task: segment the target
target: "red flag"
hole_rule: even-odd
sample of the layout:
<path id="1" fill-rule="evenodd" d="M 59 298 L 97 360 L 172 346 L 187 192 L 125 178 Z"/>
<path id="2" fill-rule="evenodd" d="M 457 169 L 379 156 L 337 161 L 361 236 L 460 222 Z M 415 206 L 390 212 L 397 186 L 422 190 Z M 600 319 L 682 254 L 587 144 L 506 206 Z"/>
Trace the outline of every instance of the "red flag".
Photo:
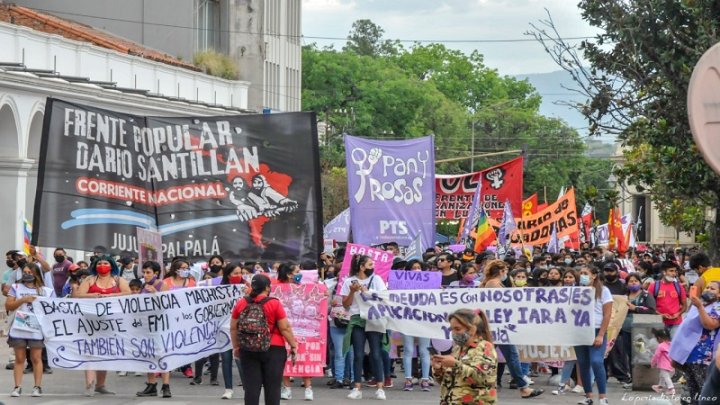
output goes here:
<path id="1" fill-rule="evenodd" d="M 627 249 L 627 245 L 622 228 L 622 224 L 619 213 L 619 209 L 615 208 L 611 208 L 609 212 L 608 226 L 609 240 L 608 249 L 610 250 L 617 249 L 619 253 L 624 253 Z"/>
<path id="2" fill-rule="evenodd" d="M 537 213 L 538 205 L 538 199 L 537 192 L 525 200 L 523 201 L 522 210 L 522 215 L 523 217 L 532 215 Z"/>
<path id="3" fill-rule="evenodd" d="M 538 203 L 536 211 L 536 213 L 542 211 L 546 209 L 548 205 L 547 203 Z"/>
<path id="4" fill-rule="evenodd" d="M 519 157 L 478 172 L 460 175 L 436 175 L 436 219 L 458 219 L 467 217 L 477 185 L 482 181 L 482 203 L 488 217 L 500 220 L 503 215 L 505 201 L 509 200 L 515 217 L 521 217 L 523 186 L 523 158 Z"/>

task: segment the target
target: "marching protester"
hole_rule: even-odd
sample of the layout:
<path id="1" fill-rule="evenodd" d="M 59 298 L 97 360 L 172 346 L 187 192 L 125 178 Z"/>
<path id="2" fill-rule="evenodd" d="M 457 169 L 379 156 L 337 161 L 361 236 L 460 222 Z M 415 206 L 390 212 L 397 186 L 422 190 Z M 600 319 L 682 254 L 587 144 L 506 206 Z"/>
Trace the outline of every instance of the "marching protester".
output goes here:
<path id="1" fill-rule="evenodd" d="M 497 393 L 495 386 L 497 363 L 497 356 L 492 341 L 488 322 L 484 311 L 473 311 L 469 309 L 460 309 L 448 316 L 453 344 L 452 355 L 433 355 L 432 360 L 433 374 L 440 384 L 440 405 L 483 404 L 491 405 L 496 403 Z"/>
<path id="2" fill-rule="evenodd" d="M 74 298 L 99 298 L 126 295 L 130 293 L 128 282 L 123 278 L 119 276 L 120 271 L 118 266 L 112 257 L 108 256 L 99 256 L 92 264 L 90 268 L 91 275 L 81 284 Z M 97 394 L 113 395 L 115 393 L 106 389 L 106 384 L 107 371 L 101 371 L 87 370 L 85 373 L 85 395 L 91 397 Z"/>
<path id="3" fill-rule="evenodd" d="M 594 320 L 595 338 L 592 345 L 573 346 L 575 351 L 586 397 L 580 403 L 586 405 L 593 404 L 592 395 L 593 391 L 592 384 L 591 370 L 598 388 L 599 405 L 608 405 L 607 394 L 607 378 L 604 363 L 604 358 L 606 350 L 606 334 L 612 312 L 613 298 L 608 288 L 604 286 L 596 266 L 586 265 L 579 270 L 579 285 L 593 287 L 595 304 L 594 309 L 595 315 Z"/>
<path id="4" fill-rule="evenodd" d="M 474 288 L 479 286 L 477 265 L 473 262 L 468 261 L 462 264 L 458 273 L 458 280 L 453 281 L 447 286 L 453 288 Z"/>
<path id="5" fill-rule="evenodd" d="M 238 369 L 240 380 L 240 385 L 243 385 L 243 372 L 240 358 L 233 356 L 233 349 L 220 353 L 220 357 L 225 390 L 221 398 L 224 399 L 232 399 L 234 394 L 233 385 L 233 377 L 232 372 L 234 363 Z M 242 265 L 239 261 L 222 267 L 222 276 L 221 285 L 235 285 L 244 286 L 247 281 L 243 278 L 242 269 Z M 196 362 L 196 370 L 198 369 Z"/>
<path id="6" fill-rule="evenodd" d="M 405 376 L 404 391 L 412 391 L 414 388 L 412 372 L 412 360 L 415 353 L 419 361 L 421 374 L 420 387 L 422 391 L 427 392 L 431 390 L 429 381 L 430 375 L 431 360 L 429 349 L 431 342 L 429 338 L 420 337 L 416 337 L 406 334 L 402 334 L 403 338 L 403 350 L 402 359 Z M 462 279 L 451 283 L 450 287 L 477 287 L 477 273 L 474 262 L 463 263 L 460 271 Z M 415 270 L 411 269 L 406 271 L 422 271 L 422 266 L 417 270 L 417 261 L 411 266 L 416 268 Z M 463 283 L 466 285 L 459 285 L 455 283 Z M 415 343 L 417 340 L 417 347 Z"/>
<path id="7" fill-rule="evenodd" d="M 52 272 L 53 284 L 51 287 L 55 290 L 55 296 L 60 297 L 62 296 L 62 290 L 69 276 L 69 267 L 73 264 L 67 257 L 66 251 L 63 248 L 57 247 L 54 252 L 54 256 L 55 262 L 52 267 L 51 272 Z"/>
<path id="8" fill-rule="evenodd" d="M 22 392 L 22 382 L 27 350 L 29 350 L 34 380 L 34 385 L 31 395 L 35 397 L 43 396 L 41 386 L 43 371 L 42 351 L 44 347 L 43 337 L 39 324 L 32 311 L 32 303 L 37 296 L 48 297 L 55 297 L 53 288 L 45 286 L 41 270 L 33 264 L 27 263 L 21 268 L 22 274 L 19 283 L 10 285 L 5 306 L 6 311 L 16 311 L 9 333 L 8 345 L 14 350 L 15 360 L 13 372 L 14 382 L 14 387 L 11 393 L 11 397 L 19 397 Z M 22 324 L 18 319 L 25 319 Z"/>
<path id="9" fill-rule="evenodd" d="M 148 261 L 142 264 L 142 278 L 143 284 L 140 291 L 141 294 L 153 294 L 168 290 L 168 286 L 162 282 L 161 275 L 161 267 L 159 263 L 152 261 Z M 139 397 L 153 397 L 158 395 L 157 384 L 157 376 L 155 372 L 147 373 L 146 389 L 135 394 Z M 170 372 L 161 372 L 162 383 L 161 392 L 163 398 L 171 398 L 170 383 Z"/>
<path id="10" fill-rule="evenodd" d="M 634 314 L 655 314 L 655 301 L 652 296 L 642 289 L 642 280 L 639 274 L 635 273 L 630 273 L 625 280 L 628 292 L 628 312 L 622 326 L 615 343 L 616 347 L 620 346 L 618 353 L 611 366 L 611 370 L 619 381 L 623 381 L 628 385 L 632 379 L 632 343 L 631 334 Z"/>
<path id="11" fill-rule="evenodd" d="M 541 389 L 530 389 L 529 378 L 522 373 L 522 367 L 520 361 L 519 353 L 515 345 L 501 344 L 495 345 L 501 352 L 506 361 L 506 365 L 520 392 L 522 398 L 531 398 L 541 395 L 544 391 Z M 494 260 L 487 263 L 485 267 L 485 278 L 481 286 L 484 288 L 505 288 L 503 283 L 508 277 L 508 268 L 506 263 L 501 260 Z"/>
<path id="12" fill-rule="evenodd" d="M 337 291 L 334 287 L 331 292 L 328 334 L 331 340 L 333 348 L 332 355 L 333 374 L 334 378 L 329 381 L 330 389 L 336 389 L 349 388 L 351 379 L 353 381 L 353 368 L 352 364 L 353 350 L 351 346 L 348 352 L 344 354 L 343 347 L 343 342 L 350 320 L 350 314 L 344 307 L 342 303 L 342 297 L 335 292 Z"/>
<path id="13" fill-rule="evenodd" d="M 190 263 L 186 259 L 177 259 L 173 260 L 163 282 L 169 291 L 185 288 L 191 288 L 196 286 L 196 280 L 191 276 Z M 192 365 L 185 365 L 179 369 L 187 378 L 194 378 Z"/>
<path id="14" fill-rule="evenodd" d="M 677 328 L 682 323 L 682 314 L 687 310 L 687 295 L 685 290 L 678 281 L 677 276 L 677 266 L 670 261 L 665 261 L 660 264 L 660 268 L 662 279 L 650 285 L 648 292 L 656 300 L 656 310 L 658 314 L 662 315 L 665 326 L 670 332 L 670 336 L 674 338 Z"/>
<path id="15" fill-rule="evenodd" d="M 720 282 L 712 282 L 707 285 L 700 298 L 694 296 L 690 297 L 692 307 L 678 328 L 672 339 L 670 350 L 670 358 L 680 365 L 686 381 L 685 392 L 685 399 L 687 403 L 696 404 L 705 379 L 708 368 L 712 362 L 713 355 L 719 345 L 720 341 L 717 336 L 720 325 L 720 308 L 717 304 L 720 293 Z"/>
<path id="16" fill-rule="evenodd" d="M 460 280 L 457 271 L 453 267 L 454 256 L 449 253 L 442 253 L 437 256 L 435 263 L 437 268 L 442 274 L 442 278 L 441 285 L 445 287 L 449 286 L 452 282 Z"/>
<path id="17" fill-rule="evenodd" d="M 270 297 L 271 287 L 270 279 L 265 274 L 255 274 L 251 282 L 251 292 L 243 299 L 238 300 L 233 309 L 230 323 L 231 337 L 234 357 L 242 359 L 245 396 L 244 405 L 259 405 L 260 390 L 264 391 L 265 405 L 278 405 L 280 400 L 283 372 L 287 358 L 286 341 L 290 348 L 290 354 L 294 359 L 298 347 L 285 311 L 279 300 Z"/>
<path id="18" fill-rule="evenodd" d="M 343 353 L 352 344 L 354 355 L 353 363 L 354 377 L 354 387 L 348 397 L 349 399 L 356 400 L 362 399 L 362 386 L 363 364 L 366 343 L 368 343 L 370 351 L 370 364 L 373 375 L 377 382 L 377 390 L 374 398 L 385 401 L 386 397 L 383 387 L 385 379 L 382 355 L 382 345 L 383 333 L 365 330 L 366 322 L 360 316 L 360 310 L 355 298 L 356 293 L 363 292 L 386 291 L 387 287 L 382 279 L 374 275 L 374 262 L 370 257 L 363 255 L 353 255 L 349 275 L 343 282 L 340 293 L 344 307 L 348 310 L 351 315 L 343 346 Z"/>
<path id="19" fill-rule="evenodd" d="M 294 263 L 284 263 L 278 268 L 277 284 L 300 284 L 302 280 L 302 275 L 300 266 Z M 289 376 L 283 376 L 283 386 L 281 392 L 281 399 L 288 400 L 292 398 L 291 384 Z M 312 388 L 312 381 L 311 377 L 303 377 L 303 384 L 305 391 L 304 399 L 307 401 L 313 401 L 314 395 Z"/>

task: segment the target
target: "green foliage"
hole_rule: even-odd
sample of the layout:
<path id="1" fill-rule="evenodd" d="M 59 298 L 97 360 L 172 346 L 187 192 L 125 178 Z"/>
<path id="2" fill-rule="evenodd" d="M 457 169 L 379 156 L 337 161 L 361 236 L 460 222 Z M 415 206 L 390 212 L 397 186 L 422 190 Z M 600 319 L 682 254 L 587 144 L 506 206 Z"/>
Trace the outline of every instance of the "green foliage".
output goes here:
<path id="1" fill-rule="evenodd" d="M 620 178 L 642 190 L 647 190 L 659 209 L 663 222 L 682 231 L 710 232 L 710 254 L 720 259 L 720 220 L 712 224 L 704 222 L 704 207 L 718 208 L 720 204 L 720 177 L 705 164 L 693 142 L 687 116 L 687 90 L 693 67 L 705 51 L 720 40 L 720 3 L 713 0 L 674 1 L 658 0 L 582 0 L 579 5 L 586 21 L 603 31 L 595 40 L 583 42 L 580 50 L 591 66 L 588 70 L 571 46 L 561 40 L 550 18 L 532 33 L 545 44 L 546 48 L 560 65 L 573 74 L 588 97 L 588 102 L 580 107 L 587 118 L 593 134 L 615 133 L 624 146 L 626 163 L 617 172 Z"/>
<path id="2" fill-rule="evenodd" d="M 206 50 L 194 54 L 193 59 L 193 64 L 202 69 L 206 74 L 231 80 L 236 80 L 238 76 L 238 68 L 233 59 L 226 55 L 212 50 Z"/>
<path id="3" fill-rule="evenodd" d="M 436 160 L 471 156 L 472 152 L 483 154 L 512 150 L 524 150 L 529 158 L 525 182 L 526 195 L 548 188 L 548 199 L 553 202 L 561 186 L 593 184 L 603 189 L 608 187 L 588 174 L 587 169 L 600 170 L 584 154 L 585 146 L 578 134 L 561 120 L 544 117 L 538 113 L 541 97 L 528 82 L 501 75 L 495 70 L 484 65 L 482 55 L 476 52 L 467 55 L 439 44 L 415 45 L 408 50 L 382 38 L 382 29 L 368 20 L 360 20 L 354 24 L 347 46 L 340 51 L 331 48 L 319 49 L 314 45 L 303 46 L 303 75 L 302 100 L 304 108 L 318 112 L 318 119 L 326 124 L 326 133 L 321 142 L 321 160 L 325 174 L 345 165 L 342 133 L 380 139 L 405 139 L 435 134 Z M 463 173 L 497 164 L 521 154 L 517 153 L 440 163 L 436 168 L 437 173 Z M 324 187 L 324 198 L 336 200 L 338 191 L 334 187 Z M 346 207 L 333 203 L 333 208 L 326 208 L 325 216 L 330 218 Z"/>

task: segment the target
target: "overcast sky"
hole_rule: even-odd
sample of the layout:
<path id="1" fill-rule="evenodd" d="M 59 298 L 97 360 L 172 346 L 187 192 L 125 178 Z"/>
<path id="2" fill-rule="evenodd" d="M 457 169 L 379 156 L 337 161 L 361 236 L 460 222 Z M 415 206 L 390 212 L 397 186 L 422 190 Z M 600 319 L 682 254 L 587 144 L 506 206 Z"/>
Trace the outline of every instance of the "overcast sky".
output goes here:
<path id="1" fill-rule="evenodd" d="M 307 37 L 346 37 L 354 21 L 360 19 L 370 19 L 385 30 L 385 37 L 389 39 L 425 39 L 437 41 L 450 40 L 525 39 L 524 33 L 530 29 L 529 23 L 546 18 L 545 8 L 549 10 L 562 36 L 569 37 L 592 36 L 596 31 L 581 19 L 580 12 L 576 5 L 579 0 L 370 0 L 303 0 L 303 34 Z M 486 66 L 497 69 L 503 75 L 551 72 L 558 69 L 539 43 L 532 42 L 495 43 L 444 43 L 449 47 L 469 52 L 477 48 L 485 57 Z M 306 43 L 315 42 L 322 46 L 334 43 L 336 48 L 341 48 L 345 41 L 340 40 L 332 41 L 307 38 Z"/>

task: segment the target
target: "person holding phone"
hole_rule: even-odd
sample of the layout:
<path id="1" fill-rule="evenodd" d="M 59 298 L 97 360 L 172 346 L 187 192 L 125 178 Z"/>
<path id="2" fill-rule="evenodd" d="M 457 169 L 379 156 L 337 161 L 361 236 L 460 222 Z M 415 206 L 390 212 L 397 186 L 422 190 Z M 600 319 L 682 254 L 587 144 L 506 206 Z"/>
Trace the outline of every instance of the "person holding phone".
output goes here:
<path id="1" fill-rule="evenodd" d="M 384 387 L 385 378 L 382 355 L 382 341 L 384 333 L 365 330 L 366 322 L 360 316 L 360 310 L 355 297 L 358 292 L 384 291 L 388 289 L 383 280 L 379 277 L 374 276 L 374 262 L 369 256 L 361 255 L 353 255 L 351 262 L 350 274 L 343 282 L 340 293 L 343 305 L 349 312 L 351 316 L 343 346 L 343 354 L 348 350 L 351 342 L 354 356 L 353 368 L 354 372 L 354 387 L 347 399 L 358 400 L 362 399 L 362 388 L 363 364 L 366 341 L 370 348 L 370 365 L 372 369 L 372 373 L 377 382 L 377 390 L 374 398 L 385 401 L 386 397 Z"/>
<path id="2" fill-rule="evenodd" d="M 484 312 L 467 309 L 459 309 L 449 316 L 450 327 L 453 344 L 452 354 L 448 355 L 439 355 L 436 350 L 431 350 L 433 374 L 440 383 L 441 394 L 440 405 L 479 404 L 491 405 L 497 403 L 496 379 L 497 367 L 497 355 L 493 344 L 488 322 Z"/>

